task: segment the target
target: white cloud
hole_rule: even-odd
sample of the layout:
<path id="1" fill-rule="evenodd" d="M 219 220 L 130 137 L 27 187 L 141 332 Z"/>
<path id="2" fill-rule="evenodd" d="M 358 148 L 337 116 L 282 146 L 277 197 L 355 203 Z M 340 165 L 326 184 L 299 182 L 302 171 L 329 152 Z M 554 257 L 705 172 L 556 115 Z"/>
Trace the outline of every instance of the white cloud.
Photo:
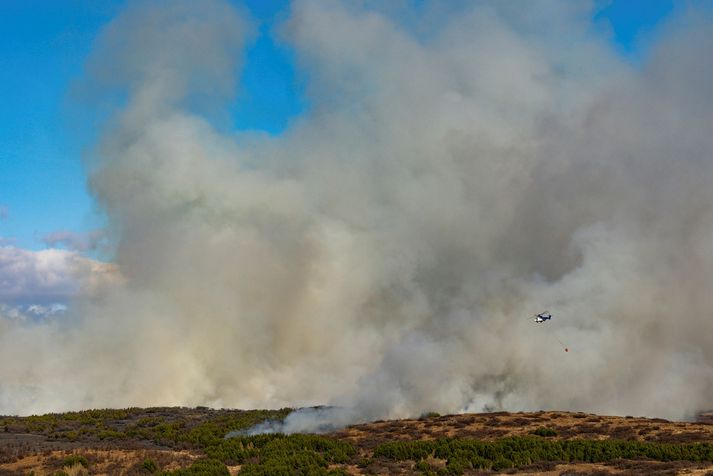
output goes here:
<path id="1" fill-rule="evenodd" d="M 115 266 L 87 258 L 74 251 L 51 249 L 35 251 L 9 246 L 0 246 L 0 303 L 9 303 L 47 306 L 59 302 L 64 303 L 81 293 L 89 292 L 102 283 L 111 281 L 117 274 Z"/>
<path id="2" fill-rule="evenodd" d="M 7 218 L 9 214 L 9 210 L 7 206 L 0 204 L 0 220 L 3 220 Z"/>

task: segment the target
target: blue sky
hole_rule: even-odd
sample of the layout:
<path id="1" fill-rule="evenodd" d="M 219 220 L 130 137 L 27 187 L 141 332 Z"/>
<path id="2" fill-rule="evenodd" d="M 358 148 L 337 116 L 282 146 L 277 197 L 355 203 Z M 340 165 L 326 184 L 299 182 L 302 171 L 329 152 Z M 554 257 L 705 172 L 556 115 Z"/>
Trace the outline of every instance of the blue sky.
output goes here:
<path id="1" fill-rule="evenodd" d="M 101 216 L 93 210 L 92 201 L 87 193 L 81 159 L 84 146 L 72 110 L 69 91 L 81 75 L 84 62 L 98 33 L 123 7 L 125 0 L 3 0 L 0 4 L 0 192 L 0 242 L 34 250 L 45 248 L 42 236 L 60 230 L 86 232 L 101 226 Z M 257 129 L 278 135 L 292 119 L 309 108 L 302 93 L 304 88 L 303 79 L 296 67 L 290 50 L 273 42 L 269 34 L 276 17 L 289 6 L 287 0 L 253 0 L 244 2 L 260 25 L 260 34 L 247 52 L 247 60 L 236 101 L 231 110 L 233 127 L 237 129 Z M 627 60 L 636 63 L 645 53 L 647 40 L 674 10 L 673 0 L 614 0 L 603 4 L 592 20 L 611 24 L 613 47 Z"/>

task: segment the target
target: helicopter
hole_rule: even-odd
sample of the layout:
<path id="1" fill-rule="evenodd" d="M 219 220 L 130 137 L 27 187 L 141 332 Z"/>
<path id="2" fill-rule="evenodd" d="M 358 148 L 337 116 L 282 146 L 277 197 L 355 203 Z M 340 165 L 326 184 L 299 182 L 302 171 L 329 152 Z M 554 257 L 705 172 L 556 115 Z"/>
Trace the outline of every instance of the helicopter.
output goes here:
<path id="1" fill-rule="evenodd" d="M 537 323 L 543 323 L 549 320 L 551 320 L 552 316 L 548 311 L 544 311 L 544 312 L 538 314 L 534 316 L 533 320 Z"/>
<path id="2" fill-rule="evenodd" d="M 552 315 L 549 311 L 544 311 L 530 318 L 536 323 L 540 324 L 552 319 Z M 558 337 L 553 334 L 554 339 L 556 339 L 558 343 L 562 345 L 565 352 L 569 352 L 569 347 L 564 344 Z"/>

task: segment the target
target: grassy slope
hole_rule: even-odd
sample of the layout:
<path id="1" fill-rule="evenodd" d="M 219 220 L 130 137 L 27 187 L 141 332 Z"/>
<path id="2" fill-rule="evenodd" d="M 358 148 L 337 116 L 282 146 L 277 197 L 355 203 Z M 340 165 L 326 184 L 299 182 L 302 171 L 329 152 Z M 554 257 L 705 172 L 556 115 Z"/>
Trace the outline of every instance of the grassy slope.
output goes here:
<path id="1" fill-rule="evenodd" d="M 172 474 L 230 474 L 229 470 L 245 475 L 338 474 L 472 474 L 485 471 L 531 471 L 551 468 L 560 463 L 604 463 L 613 472 L 636 466 L 638 472 L 675 472 L 677 468 L 713 468 L 713 424 L 670 422 L 658 419 L 607 417 L 577 413 L 544 412 L 515 414 L 504 413 L 440 416 L 434 415 L 414 420 L 386 421 L 357 425 L 330 435 L 273 435 L 224 439 L 226 432 L 248 428 L 267 419 L 283 419 L 291 410 L 266 411 L 214 410 L 203 408 L 133 408 L 121 410 L 96 410 L 26 417 L 0 417 L 0 474 L 25 474 L 31 470 L 38 474 L 52 474 L 71 468 L 73 472 L 147 474 L 176 470 Z M 114 454 L 113 467 L 102 460 L 102 454 Z"/>

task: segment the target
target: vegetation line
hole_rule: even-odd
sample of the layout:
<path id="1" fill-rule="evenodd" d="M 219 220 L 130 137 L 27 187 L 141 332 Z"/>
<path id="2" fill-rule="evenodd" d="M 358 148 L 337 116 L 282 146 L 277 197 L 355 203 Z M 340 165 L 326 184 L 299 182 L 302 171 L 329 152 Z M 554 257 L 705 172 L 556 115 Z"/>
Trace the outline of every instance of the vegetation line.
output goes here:
<path id="1" fill-rule="evenodd" d="M 538 462 L 551 461 L 598 463 L 621 459 L 640 459 L 645 458 L 657 461 L 675 461 L 708 462 L 713 461 L 713 443 L 665 443 L 613 440 L 550 440 L 534 437 L 509 437 L 493 441 L 453 438 L 434 440 L 406 442 L 391 442 L 380 445 L 374 450 L 374 457 L 400 461 L 409 460 L 421 463 L 420 468 L 426 473 L 430 470 L 424 462 L 430 457 L 446 461 L 446 474 L 462 474 L 465 469 L 471 468 L 489 470 L 498 470 L 526 466 Z"/>

